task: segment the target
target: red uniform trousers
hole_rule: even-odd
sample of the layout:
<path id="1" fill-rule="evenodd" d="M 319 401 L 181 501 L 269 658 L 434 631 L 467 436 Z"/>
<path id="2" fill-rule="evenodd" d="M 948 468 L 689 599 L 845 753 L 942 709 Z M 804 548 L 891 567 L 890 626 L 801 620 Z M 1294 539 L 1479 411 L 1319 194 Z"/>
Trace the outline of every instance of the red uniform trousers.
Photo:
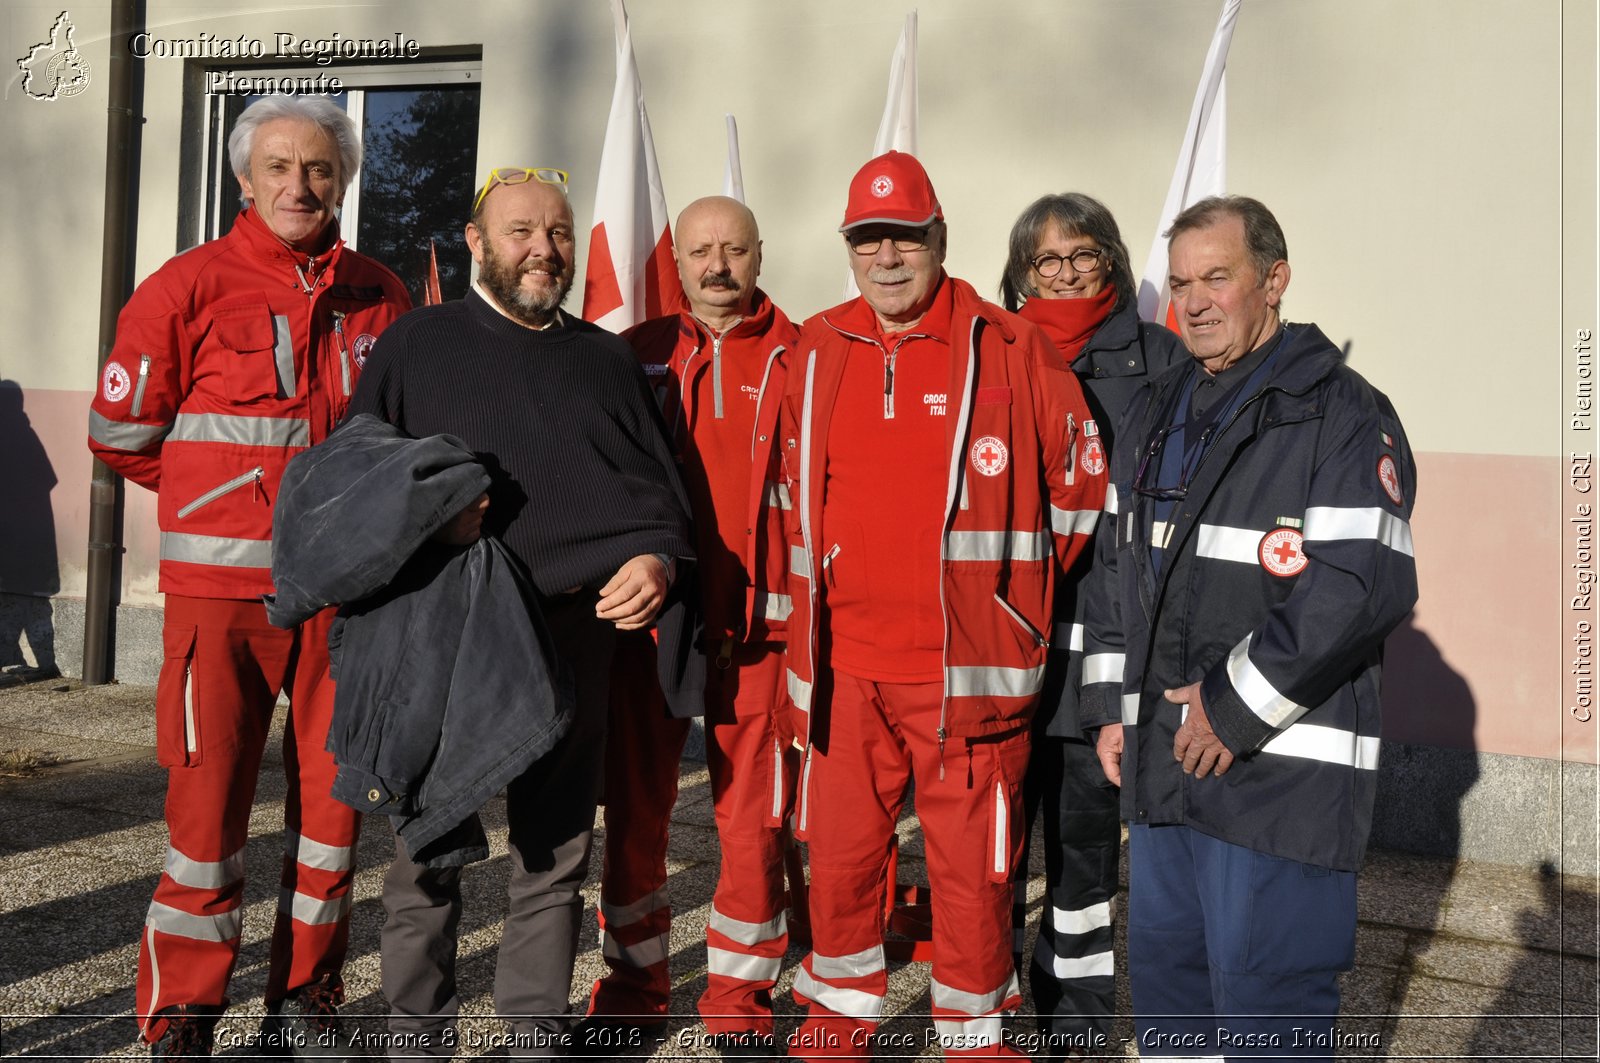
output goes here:
<path id="1" fill-rule="evenodd" d="M 261 601 L 187 598 L 166 596 L 163 664 L 156 693 L 158 761 L 169 769 L 165 814 L 169 837 L 165 866 L 148 912 L 140 951 L 136 1009 L 146 1039 L 159 1039 L 167 1024 L 156 1013 L 175 1004 L 216 1011 L 226 1006 L 228 982 L 238 954 L 242 924 L 244 852 L 259 769 L 279 691 L 291 696 L 282 757 L 289 785 L 285 805 L 285 850 L 278 912 L 273 932 L 265 1000 L 270 1007 L 301 987 L 324 980 L 337 987 L 348 943 L 348 915 L 360 814 L 329 797 L 336 765 L 325 747 L 334 701 L 334 685 L 328 674 L 327 638 L 334 611 L 326 610 L 291 631 L 271 627 Z"/>
<path id="2" fill-rule="evenodd" d="M 677 797 L 679 764 L 691 721 L 670 716 L 656 677 L 655 643 L 648 633 L 623 633 L 617 638 L 611 680 L 603 794 L 605 835 L 599 918 L 603 957 L 610 972 L 593 984 L 588 1014 L 646 1019 L 667 1016 L 670 1000 L 668 961 L 671 914 L 666 865 L 669 817 Z"/>
<path id="3" fill-rule="evenodd" d="M 790 1056 L 806 1059 L 871 1056 L 870 1037 L 881 1017 L 887 981 L 883 942 L 887 860 L 909 781 L 915 780 L 915 805 L 924 837 L 933 915 L 932 1010 L 935 1030 L 948 1056 L 1026 1058 L 1002 1043 L 1002 1014 L 1019 1006 L 1022 997 L 1011 958 L 1011 900 L 1013 872 L 1022 846 L 1022 789 L 1030 751 L 1028 730 L 977 739 L 949 738 L 941 749 L 937 739 L 943 684 L 880 683 L 835 672 L 823 728 L 815 720 L 801 798 L 800 828 L 809 843 L 810 879 L 809 899 L 813 948 L 795 978 L 794 997 L 810 1011 L 790 1045 Z"/>
<path id="4" fill-rule="evenodd" d="M 775 724 L 774 709 L 784 677 L 781 645 L 734 645 L 728 668 L 713 665 L 708 671 L 706 728 L 708 765 L 722 861 L 707 934 L 708 984 L 698 1004 L 710 1032 L 772 1031 L 771 994 L 787 945 L 782 823 L 793 807 L 796 771 L 792 735 Z M 678 763 L 689 721 L 667 719 L 656 683 L 653 659 L 618 668 L 614 685 L 629 684 L 628 701 L 615 697 L 607 754 L 606 860 L 602 880 L 602 914 L 607 938 L 602 952 L 611 971 L 594 985 L 590 1014 L 652 1016 L 666 1014 L 671 993 L 666 954 L 671 910 L 665 887 L 668 818 L 676 796 Z"/>

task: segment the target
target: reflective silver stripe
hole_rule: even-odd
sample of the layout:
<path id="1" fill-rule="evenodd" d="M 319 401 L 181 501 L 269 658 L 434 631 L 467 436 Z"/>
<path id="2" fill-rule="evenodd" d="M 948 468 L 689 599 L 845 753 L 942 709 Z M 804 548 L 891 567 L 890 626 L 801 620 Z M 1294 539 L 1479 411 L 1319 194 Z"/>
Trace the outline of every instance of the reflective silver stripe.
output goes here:
<path id="1" fill-rule="evenodd" d="M 1041 531 L 950 531 L 945 534 L 944 555 L 945 560 L 978 562 L 991 561 L 1043 561 L 1051 556 L 1051 541 L 1049 533 Z"/>
<path id="2" fill-rule="evenodd" d="M 1207 524 L 1200 524 L 1196 541 L 1196 552 L 1198 556 L 1253 565 L 1260 565 L 1259 545 L 1266 531 Z"/>
<path id="3" fill-rule="evenodd" d="M 307 925 L 326 925 L 336 923 L 346 916 L 351 906 L 351 896 L 348 892 L 340 897 L 328 899 L 320 899 L 288 889 L 282 889 L 280 893 L 279 910 L 294 920 Z"/>
<path id="4" fill-rule="evenodd" d="M 713 906 L 709 919 L 709 928 L 746 946 L 754 946 L 766 943 L 786 934 L 786 913 L 781 909 L 774 918 L 760 923 L 742 921 L 723 914 Z"/>
<path id="5" fill-rule="evenodd" d="M 830 979 L 863 977 L 885 969 L 885 955 L 883 947 L 880 943 L 854 954 L 835 957 L 812 952 L 811 958 L 811 969 L 819 978 Z"/>
<path id="6" fill-rule="evenodd" d="M 1321 761 L 1364 770 L 1377 770 L 1381 741 L 1377 736 L 1360 736 L 1351 731 L 1333 727 L 1303 723 L 1292 725 L 1264 744 L 1259 752 Z"/>
<path id="7" fill-rule="evenodd" d="M 1014 668 L 995 666 L 958 666 L 945 668 L 946 697 L 1025 697 L 1037 694 L 1043 685 L 1044 665 L 1031 668 Z"/>
<path id="8" fill-rule="evenodd" d="M 636 901 L 626 904 L 611 904 L 602 897 L 600 904 L 600 911 L 606 923 L 612 927 L 626 926 L 640 921 L 653 912 L 670 907 L 670 897 L 665 887 L 652 891 Z"/>
<path id="9" fill-rule="evenodd" d="M 1170 542 L 1173 526 L 1164 521 L 1153 521 L 1151 529 L 1151 547 L 1155 549 L 1165 549 Z"/>
<path id="10" fill-rule="evenodd" d="M 1000 1017 L 994 1016 L 964 1020 L 934 1019 L 934 1028 L 942 1048 L 947 1052 L 959 1052 L 990 1047 L 1000 1043 L 1003 1035 L 1003 1023 Z"/>
<path id="11" fill-rule="evenodd" d="M 220 942 L 234 941 L 240 937 L 242 925 L 242 909 L 237 908 L 210 916 L 194 915 L 160 903 L 152 901 L 146 917 L 146 926 L 156 931 L 193 940 Z"/>
<path id="12" fill-rule="evenodd" d="M 1052 646 L 1058 650 L 1064 648 L 1074 652 L 1081 652 L 1084 647 L 1084 629 L 1082 624 L 1061 622 L 1054 625 L 1052 629 Z"/>
<path id="13" fill-rule="evenodd" d="M 998 1011 L 1008 999 L 1020 994 L 1020 986 L 1014 970 L 1009 972 L 1006 981 L 994 989 L 985 993 L 974 993 L 953 988 L 935 978 L 930 980 L 931 1003 L 934 1007 L 974 1016 L 986 1015 Z"/>
<path id="14" fill-rule="evenodd" d="M 788 669 L 786 679 L 787 692 L 794 705 L 802 711 L 809 712 L 811 703 L 812 685 L 799 677 L 792 669 Z"/>
<path id="15" fill-rule="evenodd" d="M 1248 649 L 1251 638 L 1247 635 L 1231 650 L 1227 663 L 1227 671 L 1230 682 L 1240 697 L 1256 716 L 1269 726 L 1280 729 L 1309 711 L 1309 707 L 1300 705 L 1282 695 L 1259 671 L 1250 659 Z"/>
<path id="16" fill-rule="evenodd" d="M 1051 942 L 1041 937 L 1036 945 L 1035 963 L 1041 969 L 1049 972 L 1059 979 L 1068 979 L 1115 976 L 1115 955 L 1111 950 L 1082 957 L 1062 957 L 1057 955 Z"/>
<path id="17" fill-rule="evenodd" d="M 1414 556 L 1411 528 L 1406 520 L 1382 508 L 1311 507 L 1306 512 L 1304 534 L 1306 539 L 1327 541 L 1353 539 L 1370 539 L 1405 555 Z"/>
<path id="18" fill-rule="evenodd" d="M 306 867 L 333 872 L 347 871 L 354 866 L 353 848 L 349 846 L 332 846 L 289 831 L 285 836 L 285 851 L 287 857 Z"/>
<path id="19" fill-rule="evenodd" d="M 1082 685 L 1122 681 L 1126 655 L 1119 653 L 1098 653 L 1085 656 L 1083 664 Z"/>
<path id="20" fill-rule="evenodd" d="M 281 397 L 293 397 L 295 393 L 295 374 L 293 338 L 287 315 L 274 315 L 273 320 L 275 337 L 274 348 L 274 358 Z"/>
<path id="21" fill-rule="evenodd" d="M 805 751 L 800 790 L 800 809 L 798 821 L 798 830 L 804 831 L 808 828 L 809 808 L 809 783 L 811 775 L 812 761 L 812 754 L 809 745 Z"/>
<path id="22" fill-rule="evenodd" d="M 1104 512 L 1109 515 L 1114 516 L 1119 515 L 1119 505 L 1117 489 L 1115 485 L 1108 485 L 1104 503 Z"/>
<path id="23" fill-rule="evenodd" d="M 758 590 L 756 613 L 764 619 L 772 621 L 786 621 L 793 612 L 793 602 L 791 596 L 784 594 L 776 594 Z"/>
<path id="24" fill-rule="evenodd" d="M 791 498 L 787 484 L 783 482 L 765 481 L 764 486 L 764 500 L 766 505 L 788 511 L 792 509 Z"/>
<path id="25" fill-rule="evenodd" d="M 309 421 L 299 418 L 270 418 L 217 413 L 181 413 L 175 418 L 170 441 L 229 443 L 244 446 L 285 447 L 305 447 L 310 445 Z"/>
<path id="26" fill-rule="evenodd" d="M 781 971 L 782 956 L 768 957 L 740 953 L 707 946 L 707 969 L 709 974 L 746 982 L 775 983 Z"/>
<path id="27" fill-rule="evenodd" d="M 1060 909 L 1052 906 L 1050 910 L 1052 928 L 1060 933 L 1081 935 L 1096 929 L 1112 925 L 1112 909 L 1109 902 L 1100 902 L 1081 909 L 1075 910 Z"/>
<path id="28" fill-rule="evenodd" d="M 606 959 L 636 968 L 645 968 L 665 963 L 668 957 L 668 935 L 664 934 L 646 939 L 631 945 L 623 945 L 611 934 L 605 932 L 602 936 L 602 953 Z"/>
<path id="29" fill-rule="evenodd" d="M 881 1016 L 884 1002 L 882 997 L 860 990 L 835 987 L 819 980 L 802 966 L 795 974 L 793 988 L 796 993 L 836 1014 L 864 1020 L 877 1021 Z"/>
<path id="30" fill-rule="evenodd" d="M 164 438 L 173 427 L 169 424 L 148 425 L 114 421 L 91 409 L 88 424 L 90 438 L 105 446 L 124 451 L 137 452 Z"/>
<path id="31" fill-rule="evenodd" d="M 1138 720 L 1141 698 L 1139 693 L 1126 693 L 1122 696 L 1121 703 L 1122 722 L 1127 725 L 1136 725 Z"/>
<path id="32" fill-rule="evenodd" d="M 1093 532 L 1100 516 L 1101 510 L 1066 510 L 1051 505 L 1051 529 L 1061 536 L 1076 534 L 1089 534 Z"/>
<path id="33" fill-rule="evenodd" d="M 1003 784 L 997 781 L 995 785 L 995 826 L 993 864 L 993 873 L 1002 874 L 1007 870 L 1007 838 L 1008 828 L 1007 809 Z"/>
<path id="34" fill-rule="evenodd" d="M 790 573 L 809 580 L 811 575 L 808 551 L 802 546 L 791 546 L 789 554 L 790 558 Z"/>
<path id="35" fill-rule="evenodd" d="M 175 532 L 161 532 L 160 556 L 162 560 L 237 567 L 270 568 L 272 562 L 271 541 L 228 538 Z"/>
<path id="36" fill-rule="evenodd" d="M 783 808 L 784 786 L 784 763 L 782 746 L 778 739 L 773 740 L 773 797 L 771 815 L 775 818 L 781 817 Z"/>
<path id="37" fill-rule="evenodd" d="M 175 882 L 188 888 L 216 890 L 243 879 L 245 862 L 243 848 L 219 861 L 199 861 L 188 857 L 169 845 L 166 854 L 164 872 Z"/>

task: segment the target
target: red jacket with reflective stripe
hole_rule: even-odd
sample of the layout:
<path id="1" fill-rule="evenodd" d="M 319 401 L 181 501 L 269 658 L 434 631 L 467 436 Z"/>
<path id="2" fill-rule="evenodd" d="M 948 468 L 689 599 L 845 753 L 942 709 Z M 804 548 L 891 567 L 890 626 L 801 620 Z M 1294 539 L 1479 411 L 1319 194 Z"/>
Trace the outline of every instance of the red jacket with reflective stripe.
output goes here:
<path id="1" fill-rule="evenodd" d="M 227 235 L 172 258 L 139 286 L 119 316 L 115 341 L 90 411 L 89 446 L 96 456 L 125 477 L 157 492 L 161 535 L 160 590 L 200 598 L 255 598 L 270 591 L 272 508 L 282 473 L 290 457 L 327 436 L 345 413 L 358 373 L 377 335 L 411 305 L 401 281 L 385 267 L 336 241 L 331 249 L 311 258 L 289 248 L 268 230 L 253 208 L 244 209 Z"/>
<path id="2" fill-rule="evenodd" d="M 969 284 L 946 276 L 954 294 L 946 498 L 940 557 L 945 690 L 940 739 L 1003 733 L 1025 726 L 1035 706 L 1044 674 L 1055 581 L 1091 539 L 1105 496 L 1105 474 L 1085 472 L 1077 453 L 1089 414 L 1081 388 L 1061 356 L 1035 326 L 979 298 Z M 856 345 L 873 344 L 872 358 L 883 357 L 874 338 L 843 331 L 837 323 L 849 303 L 811 318 L 803 325 L 785 390 L 781 422 L 782 458 L 794 501 L 787 527 L 793 612 L 788 630 L 788 694 L 796 709 L 809 714 L 817 672 L 817 624 L 821 571 L 830 544 L 817 541 L 829 432 L 848 428 L 830 424 L 845 359 Z M 884 476 L 895 475 L 895 455 L 882 455 Z"/>
<path id="3" fill-rule="evenodd" d="M 758 288 L 750 315 L 722 336 L 720 346 L 689 312 L 649 320 L 625 332 L 646 372 L 681 460 L 696 443 L 688 429 L 704 412 L 694 410 L 695 380 L 702 373 L 717 373 L 716 358 L 739 362 L 745 368 L 741 375 L 760 377 L 755 426 L 747 452 L 728 454 L 698 454 L 704 464 L 733 461 L 750 463 L 750 491 L 745 512 L 722 515 L 720 531 L 724 542 L 743 543 L 741 585 L 725 587 L 715 569 L 700 567 L 702 600 L 737 598 L 742 601 L 739 631 L 705 631 L 707 641 L 731 636 L 750 643 L 781 638 L 790 610 L 783 543 L 785 510 L 789 508 L 789 487 L 783 482 L 777 451 L 778 410 L 785 383 L 786 364 L 799 333 L 789 319 Z M 693 514 L 698 522 L 707 515 Z"/>

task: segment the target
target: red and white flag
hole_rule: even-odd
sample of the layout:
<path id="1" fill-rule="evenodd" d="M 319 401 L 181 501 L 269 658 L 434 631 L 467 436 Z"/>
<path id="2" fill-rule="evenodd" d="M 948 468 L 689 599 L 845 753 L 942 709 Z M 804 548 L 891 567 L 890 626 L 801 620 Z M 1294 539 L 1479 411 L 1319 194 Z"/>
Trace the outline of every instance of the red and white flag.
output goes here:
<path id="1" fill-rule="evenodd" d="M 907 14 L 901 34 L 891 60 L 885 106 L 877 133 L 871 159 L 893 150 L 916 155 L 919 119 L 917 70 L 917 13 L 915 9 Z M 860 294 L 852 275 L 846 275 L 845 299 L 852 299 Z"/>
<path id="2" fill-rule="evenodd" d="M 1169 327 L 1176 327 L 1170 311 L 1168 280 L 1168 243 L 1163 234 L 1182 210 L 1207 196 L 1220 195 L 1225 192 L 1226 126 L 1225 67 L 1241 0 L 1225 0 L 1205 61 L 1174 172 L 1139 287 L 1138 308 L 1140 317 L 1151 322 L 1165 319 Z"/>
<path id="3" fill-rule="evenodd" d="M 685 303 L 673 258 L 669 219 L 641 84 L 631 44 L 629 24 L 622 0 L 611 0 L 616 37 L 617 78 L 601 156 L 585 279 L 583 318 L 617 333 L 642 321 L 678 311 Z"/>
<path id="4" fill-rule="evenodd" d="M 725 114 L 728 144 L 728 151 L 723 184 L 723 195 L 736 199 L 741 203 L 745 201 L 737 126 L 734 114 Z"/>
<path id="5" fill-rule="evenodd" d="M 443 302 L 436 255 L 436 245 L 434 240 L 430 239 L 430 256 L 428 272 L 423 291 L 423 306 L 439 305 Z"/>

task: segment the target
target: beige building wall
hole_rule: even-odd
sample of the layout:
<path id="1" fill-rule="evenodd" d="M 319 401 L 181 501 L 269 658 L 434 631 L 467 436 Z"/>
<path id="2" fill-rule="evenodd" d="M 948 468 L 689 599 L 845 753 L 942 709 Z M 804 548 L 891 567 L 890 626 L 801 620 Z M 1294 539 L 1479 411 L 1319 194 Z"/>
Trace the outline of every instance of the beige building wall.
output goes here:
<path id="1" fill-rule="evenodd" d="M 1266 201 L 1284 225 L 1292 256 L 1288 317 L 1316 322 L 1399 407 L 1420 462 L 1415 534 L 1423 597 L 1414 618 L 1390 644 L 1390 737 L 1488 751 L 1595 761 L 1595 726 L 1568 713 L 1571 626 L 1568 452 L 1588 439 L 1566 430 L 1575 329 L 1594 328 L 1595 8 L 1549 0 L 1245 0 L 1228 64 L 1228 188 Z M 1101 197 L 1119 218 L 1137 270 L 1149 246 L 1220 3 L 1167 0 L 920 0 L 921 151 L 950 218 L 950 271 L 993 293 L 1011 220 L 1037 194 L 1076 188 Z M 906 8 L 847 0 L 632 0 L 633 36 L 670 207 L 721 189 L 725 111 L 739 118 L 747 196 L 763 225 L 766 289 L 797 319 L 839 301 L 846 269 L 836 229 L 849 176 L 869 154 L 883 104 L 887 67 Z M 24 98 L 13 76 L 0 103 L 0 241 L 0 376 L 21 386 L 27 420 L 51 457 L 60 594 L 82 595 L 89 462 L 82 440 L 95 363 L 109 6 L 103 1 L 69 8 L 93 76 L 84 94 L 47 103 Z M 154 36 L 381 37 L 400 31 L 431 49 L 482 48 L 481 164 L 559 165 L 571 171 L 579 227 L 587 230 L 614 69 L 609 5 L 591 0 L 499 0 L 470 4 L 274 5 L 148 1 L 147 27 Z M 183 132 L 183 60 L 145 61 L 136 272 L 141 279 L 180 248 L 177 145 Z M 124 601 L 156 604 L 154 506 L 141 488 L 128 489 Z M 10 2 L 0 13 L 4 57 L 21 56 L 47 32 L 60 6 Z"/>

